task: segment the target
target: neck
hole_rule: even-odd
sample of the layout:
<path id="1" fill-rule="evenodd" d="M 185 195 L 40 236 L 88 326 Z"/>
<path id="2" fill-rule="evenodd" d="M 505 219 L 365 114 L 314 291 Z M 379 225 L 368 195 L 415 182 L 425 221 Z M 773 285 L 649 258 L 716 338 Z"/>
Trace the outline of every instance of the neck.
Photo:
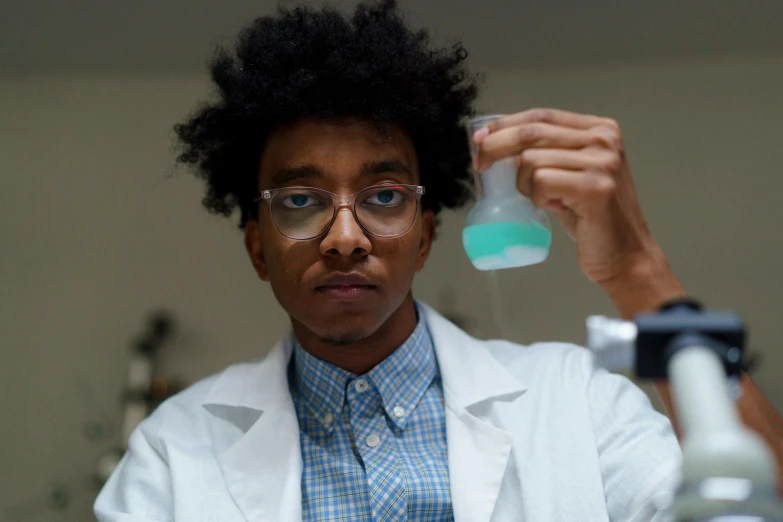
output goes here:
<path id="1" fill-rule="evenodd" d="M 410 337 L 417 324 L 417 314 L 412 295 L 410 292 L 403 302 L 381 326 L 369 336 L 352 343 L 345 345 L 336 346 L 332 343 L 326 342 L 300 323 L 292 320 L 294 332 L 303 349 L 312 355 L 320 359 L 349 372 L 360 375 L 367 373 L 390 355 Z"/>

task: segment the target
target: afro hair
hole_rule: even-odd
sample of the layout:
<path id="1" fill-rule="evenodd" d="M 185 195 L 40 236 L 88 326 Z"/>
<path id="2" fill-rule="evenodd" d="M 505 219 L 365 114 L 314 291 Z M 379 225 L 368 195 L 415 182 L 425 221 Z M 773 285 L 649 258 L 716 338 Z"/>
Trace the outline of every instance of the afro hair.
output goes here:
<path id="1" fill-rule="evenodd" d="M 257 180 L 261 152 L 265 138 L 281 125 L 304 118 L 357 118 L 380 126 L 399 125 L 410 135 L 418 157 L 422 184 L 428 188 L 421 205 L 437 214 L 444 208 L 458 208 L 472 198 L 472 179 L 468 169 L 470 161 L 466 134 L 461 125 L 472 113 L 472 105 L 476 97 L 478 80 L 464 66 L 467 54 L 461 43 L 443 48 L 432 48 L 427 30 L 411 30 L 398 11 L 396 0 L 383 0 L 377 3 L 359 4 L 350 19 L 331 8 L 280 10 L 277 16 L 260 17 L 240 33 L 233 49 L 218 48 L 210 65 L 211 77 L 216 87 L 216 98 L 200 107 L 190 119 L 174 127 L 181 149 L 177 162 L 195 165 L 197 174 L 207 183 L 203 204 L 211 212 L 229 216 L 239 207 L 241 228 L 256 215 Z"/>

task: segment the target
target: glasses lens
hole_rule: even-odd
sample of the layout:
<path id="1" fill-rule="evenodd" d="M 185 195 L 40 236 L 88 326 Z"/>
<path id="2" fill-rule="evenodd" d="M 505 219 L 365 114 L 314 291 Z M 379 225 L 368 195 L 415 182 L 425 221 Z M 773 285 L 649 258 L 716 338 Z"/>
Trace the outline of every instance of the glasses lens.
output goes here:
<path id="1" fill-rule="evenodd" d="M 310 239 L 319 235 L 327 228 L 333 217 L 334 211 L 333 203 L 330 195 L 316 190 L 292 188 L 294 189 L 284 190 L 277 193 L 271 203 L 271 213 L 273 221 L 280 233 L 292 239 Z"/>
<path id="2" fill-rule="evenodd" d="M 356 216 L 363 227 L 372 234 L 383 237 L 390 237 L 403 234 L 410 228 L 416 218 L 418 202 L 415 193 L 407 187 L 396 185 L 388 185 L 370 188 L 358 195 L 355 205 Z"/>

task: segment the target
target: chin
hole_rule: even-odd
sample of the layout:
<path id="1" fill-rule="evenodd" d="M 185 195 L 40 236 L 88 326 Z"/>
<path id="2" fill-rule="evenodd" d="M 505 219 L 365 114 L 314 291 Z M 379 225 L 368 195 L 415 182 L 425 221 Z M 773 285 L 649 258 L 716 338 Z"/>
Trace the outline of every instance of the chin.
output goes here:
<path id="1" fill-rule="evenodd" d="M 327 345 L 340 346 L 346 346 L 357 342 L 369 336 L 368 335 L 360 332 L 345 332 L 335 335 L 330 334 L 326 336 L 321 336 L 321 340 Z"/>
<path id="2" fill-rule="evenodd" d="M 325 304 L 318 301 L 310 303 L 290 301 L 290 307 L 284 306 L 293 320 L 310 333 L 325 343 L 334 346 L 344 346 L 361 341 L 378 333 L 398 308 L 400 304 L 393 301 L 380 299 L 375 302 L 363 303 L 349 301 L 345 302 L 336 302 Z"/>
<path id="3" fill-rule="evenodd" d="M 337 346 L 345 346 L 362 340 L 370 336 L 378 330 L 382 324 L 382 321 L 367 317 L 343 317 L 329 323 L 322 328 L 310 328 L 325 343 Z"/>

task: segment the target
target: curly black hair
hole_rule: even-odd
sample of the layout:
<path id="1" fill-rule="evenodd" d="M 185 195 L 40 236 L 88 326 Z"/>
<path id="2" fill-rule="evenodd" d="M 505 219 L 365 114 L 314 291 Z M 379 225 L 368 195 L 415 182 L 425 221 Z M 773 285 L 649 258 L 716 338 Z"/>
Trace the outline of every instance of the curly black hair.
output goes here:
<path id="1" fill-rule="evenodd" d="M 278 16 L 260 17 L 240 33 L 232 51 L 218 47 L 210 68 L 218 99 L 202 106 L 189 120 L 174 127 L 182 150 L 177 162 L 197 165 L 197 173 L 207 184 L 203 205 L 211 212 L 229 216 L 238 205 L 241 212 L 239 228 L 256 215 L 257 178 L 261 151 L 266 136 L 281 125 L 306 117 L 331 118 L 355 117 L 382 126 L 400 124 L 410 136 L 417 152 L 422 184 L 428 188 L 421 205 L 437 214 L 444 208 L 457 208 L 472 198 L 472 178 L 467 170 L 470 162 L 466 135 L 460 124 L 473 113 L 472 105 L 478 93 L 478 76 L 470 73 L 464 64 L 467 54 L 461 43 L 445 48 L 432 50 L 427 30 L 411 30 L 398 12 L 396 0 L 382 0 L 376 3 L 358 5 L 350 20 L 331 8 L 315 9 L 304 7 L 279 11 Z"/>

